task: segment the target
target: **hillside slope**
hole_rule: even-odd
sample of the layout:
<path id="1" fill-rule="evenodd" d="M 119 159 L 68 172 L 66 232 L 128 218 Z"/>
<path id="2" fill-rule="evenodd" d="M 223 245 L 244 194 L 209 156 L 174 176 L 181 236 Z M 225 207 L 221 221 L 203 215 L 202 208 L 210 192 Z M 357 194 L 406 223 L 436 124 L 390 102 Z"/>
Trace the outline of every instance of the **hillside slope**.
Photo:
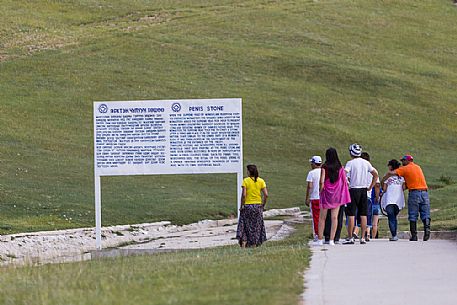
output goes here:
<path id="1" fill-rule="evenodd" d="M 348 160 L 347 145 L 357 141 L 371 154 L 376 167 L 383 173 L 388 160 L 410 152 L 423 168 L 430 186 L 436 227 L 457 229 L 456 171 L 457 121 L 457 37 L 455 30 L 457 8 L 447 0 L 401 1 L 356 0 L 352 1 L 156 1 L 85 1 L 76 2 L 26 1 L 3 1 L 0 22 L 0 233 L 94 225 L 93 189 L 92 102 L 96 100 L 121 100 L 242 97 L 243 101 L 245 162 L 258 165 L 271 193 L 270 207 L 285 207 L 303 205 L 305 178 L 309 156 L 323 153 L 329 145 L 338 148 L 342 161 Z M 167 220 L 181 223 L 236 214 L 236 178 L 232 175 L 103 177 L 103 225 Z"/>

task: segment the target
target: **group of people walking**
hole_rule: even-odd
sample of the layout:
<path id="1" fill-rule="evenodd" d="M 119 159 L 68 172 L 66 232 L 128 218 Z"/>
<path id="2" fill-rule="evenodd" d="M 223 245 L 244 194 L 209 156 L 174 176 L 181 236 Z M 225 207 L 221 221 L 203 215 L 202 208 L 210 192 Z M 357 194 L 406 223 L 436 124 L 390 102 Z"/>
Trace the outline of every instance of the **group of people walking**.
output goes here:
<path id="1" fill-rule="evenodd" d="M 343 166 L 335 148 L 330 148 L 325 151 L 325 163 L 320 156 L 314 156 L 309 160 L 311 168 L 306 179 L 307 183 L 305 203 L 311 210 L 313 225 L 314 243 L 319 246 L 325 243 L 332 245 L 339 243 L 345 213 L 346 217 L 347 236 L 342 244 L 354 244 L 357 238 L 361 245 L 377 236 L 378 222 L 381 209 L 387 214 L 389 226 L 391 234 L 390 241 L 397 241 L 397 217 L 399 213 L 405 206 L 404 190 L 408 189 L 408 218 L 410 223 L 411 241 L 417 241 L 417 223 L 419 216 L 424 225 L 424 242 L 430 238 L 430 203 L 428 195 L 428 189 L 422 169 L 415 163 L 411 155 L 404 155 L 400 161 L 394 159 L 389 161 L 387 165 L 387 173 L 380 180 L 378 172 L 371 164 L 369 154 L 362 151 L 362 146 L 353 143 L 349 148 L 350 160 Z M 259 177 L 258 170 L 255 165 L 247 165 L 247 177 L 243 180 L 241 204 L 237 233 L 237 238 L 241 247 L 255 247 L 261 245 L 266 239 L 266 233 L 263 219 L 263 211 L 267 202 L 268 194 L 265 181 Z"/>
<path id="2" fill-rule="evenodd" d="M 343 168 L 335 148 L 329 148 L 326 152 L 326 159 L 324 164 L 319 156 L 315 156 L 310 159 L 311 169 L 307 177 L 306 205 L 310 206 L 313 221 L 314 239 L 316 245 L 322 245 L 327 242 L 331 245 L 339 242 L 343 219 L 343 211 L 346 215 L 347 229 L 347 237 L 342 244 L 354 244 L 357 238 L 362 245 L 377 235 L 379 215 L 382 209 L 387 215 L 391 234 L 390 241 L 397 241 L 397 217 L 401 209 L 405 207 L 404 189 L 408 189 L 408 218 L 410 223 L 411 241 L 417 241 L 417 223 L 419 215 L 424 225 L 424 242 L 430 238 L 430 203 L 428 195 L 428 189 L 422 169 L 414 163 L 412 155 L 406 155 L 401 158 L 401 167 L 399 161 L 394 159 L 387 163 L 388 171 L 380 181 L 378 171 L 371 165 L 369 153 L 362 152 L 362 146 L 353 143 L 349 148 L 350 159 Z M 358 227 L 362 233 L 358 237 Z M 327 221 L 329 215 L 331 220 Z"/>

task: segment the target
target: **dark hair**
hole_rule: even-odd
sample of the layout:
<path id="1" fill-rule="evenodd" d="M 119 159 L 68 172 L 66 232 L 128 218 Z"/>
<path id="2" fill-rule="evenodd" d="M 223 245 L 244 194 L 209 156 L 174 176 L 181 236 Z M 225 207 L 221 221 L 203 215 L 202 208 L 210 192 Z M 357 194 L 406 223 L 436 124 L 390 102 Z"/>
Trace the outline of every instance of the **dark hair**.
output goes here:
<path id="1" fill-rule="evenodd" d="M 362 152 L 361 154 L 361 158 L 366 160 L 369 161 L 370 161 L 370 155 L 366 152 Z"/>
<path id="2" fill-rule="evenodd" d="M 388 166 L 391 166 L 393 170 L 397 169 L 399 168 L 401 164 L 398 160 L 394 159 L 393 159 L 388 162 Z"/>
<path id="3" fill-rule="evenodd" d="M 250 178 L 251 177 L 254 177 L 254 181 L 256 182 L 258 177 L 259 177 L 258 171 L 256 165 L 247 165 L 247 169 L 249 173 Z"/>
<path id="4" fill-rule="evenodd" d="M 331 183 L 335 183 L 338 179 L 339 173 L 339 171 L 342 166 L 337 153 L 336 149 L 331 147 L 326 150 L 326 160 L 324 164 L 324 168 L 325 168 L 328 175 Z"/>

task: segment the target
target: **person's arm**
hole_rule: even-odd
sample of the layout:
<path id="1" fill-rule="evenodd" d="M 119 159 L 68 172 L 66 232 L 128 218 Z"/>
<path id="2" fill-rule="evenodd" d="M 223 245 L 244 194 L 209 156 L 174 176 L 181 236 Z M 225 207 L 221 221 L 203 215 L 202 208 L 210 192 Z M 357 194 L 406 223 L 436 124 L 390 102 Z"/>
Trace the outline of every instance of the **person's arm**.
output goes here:
<path id="1" fill-rule="evenodd" d="M 384 192 L 384 190 L 385 180 L 387 180 L 383 178 L 385 178 L 385 176 L 381 179 L 380 183 L 381 187 L 381 190 L 382 188 Z"/>
<path id="2" fill-rule="evenodd" d="M 380 192 L 381 186 L 380 188 L 380 183 L 377 182 L 375 185 L 375 202 L 378 203 L 380 202 Z"/>
<path id="3" fill-rule="evenodd" d="M 383 195 L 387 190 L 388 185 L 386 184 L 385 183 L 382 187 L 383 191 Z"/>
<path id="4" fill-rule="evenodd" d="M 350 181 L 350 175 L 351 167 L 348 165 L 349 161 L 344 168 L 346 177 L 348 179 L 346 179 L 349 185 Z"/>
<path id="5" fill-rule="evenodd" d="M 383 183 L 389 178 L 393 176 L 395 176 L 399 174 L 395 171 L 388 171 L 384 176 L 381 181 L 381 184 L 385 184 Z"/>
<path id="6" fill-rule="evenodd" d="M 309 195 L 311 190 L 313 187 L 313 182 L 311 181 L 312 182 L 307 182 L 307 187 L 305 201 L 305 205 L 308 206 L 310 205 Z"/>
<path id="7" fill-rule="evenodd" d="M 370 191 L 376 184 L 379 177 L 377 170 L 373 168 L 374 169 L 370 172 L 372 175 L 372 181 L 368 189 Z"/>
<path id="8" fill-rule="evenodd" d="M 246 187 L 242 186 L 241 204 L 241 209 L 243 209 L 245 205 L 246 195 Z"/>
<path id="9" fill-rule="evenodd" d="M 322 167 L 321 171 L 320 180 L 319 187 L 319 191 L 322 191 L 325 179 L 325 171 Z"/>
<path id="10" fill-rule="evenodd" d="M 262 203 L 263 208 L 265 208 L 265 206 L 267 202 L 268 195 L 268 191 L 266 187 L 261 190 L 263 194 Z"/>

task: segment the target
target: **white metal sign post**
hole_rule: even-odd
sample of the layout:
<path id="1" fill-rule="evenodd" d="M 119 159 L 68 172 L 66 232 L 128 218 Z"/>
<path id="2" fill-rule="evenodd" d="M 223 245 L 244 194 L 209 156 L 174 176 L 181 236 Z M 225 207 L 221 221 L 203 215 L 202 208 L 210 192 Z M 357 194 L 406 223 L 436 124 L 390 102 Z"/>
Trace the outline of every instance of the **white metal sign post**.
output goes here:
<path id="1" fill-rule="evenodd" d="M 189 100 L 130 101 L 114 102 L 94 102 L 94 162 L 95 184 L 96 248 L 101 250 L 101 176 L 168 174 L 237 173 L 237 204 L 239 213 L 243 172 L 242 135 L 242 107 L 241 99 L 193 99 Z"/>

